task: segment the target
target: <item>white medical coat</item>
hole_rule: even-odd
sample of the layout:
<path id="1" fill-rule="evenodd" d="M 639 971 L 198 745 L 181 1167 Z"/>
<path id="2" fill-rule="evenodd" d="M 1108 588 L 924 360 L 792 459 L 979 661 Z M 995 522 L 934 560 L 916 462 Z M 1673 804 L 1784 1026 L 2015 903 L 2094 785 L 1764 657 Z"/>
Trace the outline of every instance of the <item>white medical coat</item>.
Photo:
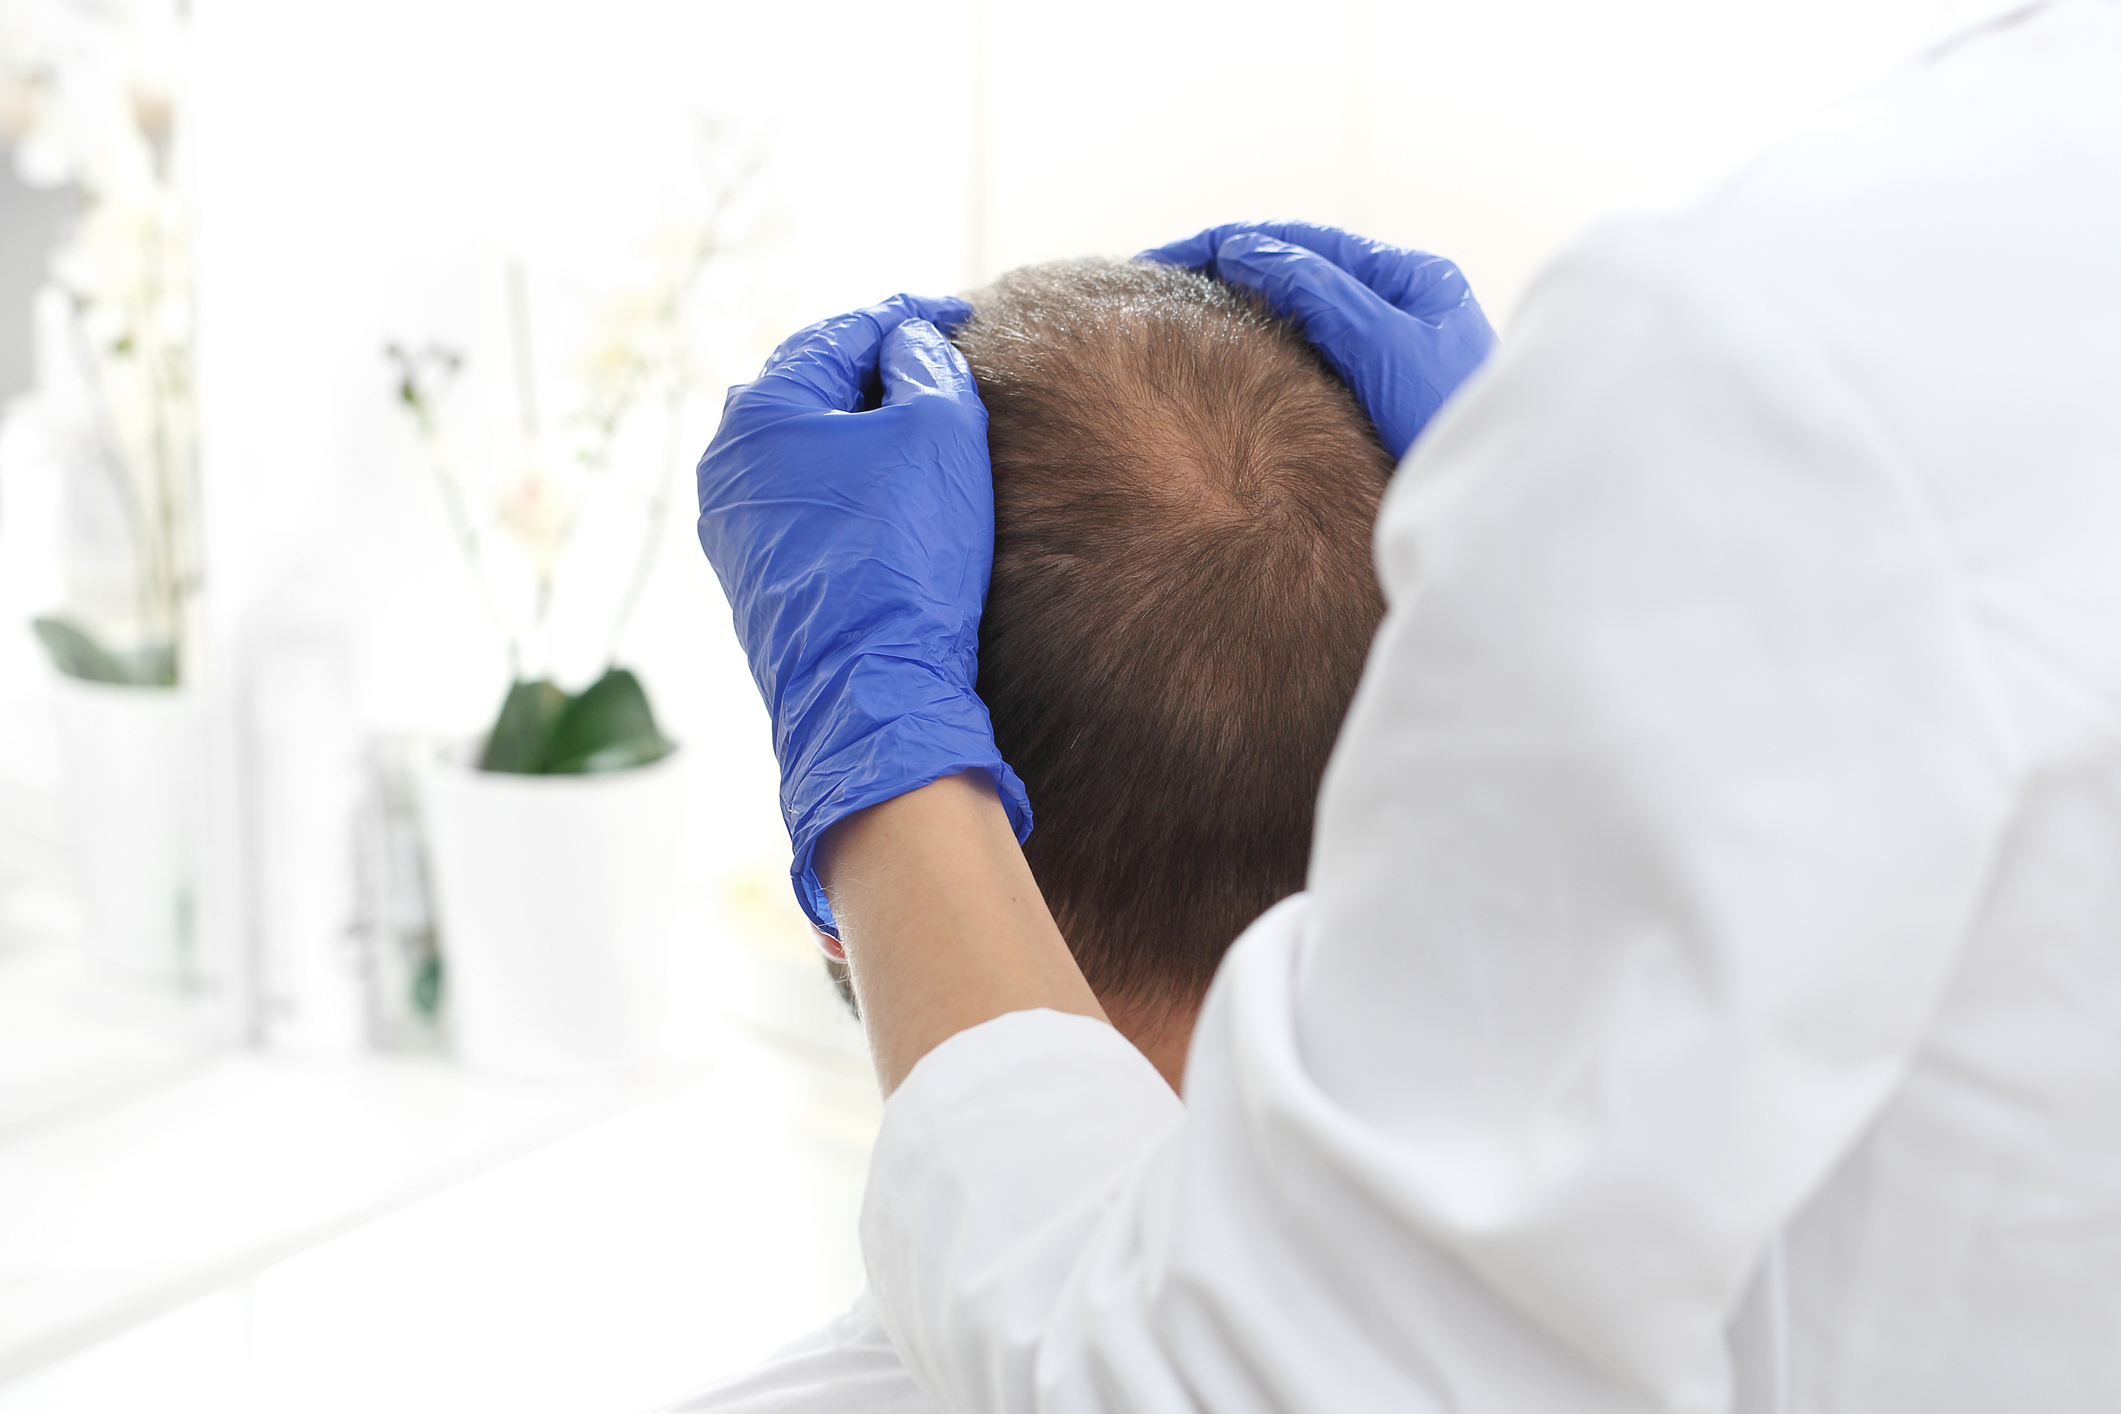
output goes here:
<path id="1" fill-rule="evenodd" d="M 754 1368 L 716 1382 L 675 1405 L 664 1407 L 659 1414 L 936 1414 L 935 1407 L 907 1372 L 866 1290 L 859 1294 L 848 1310 L 819 1329 L 783 1347 Z"/>
<path id="2" fill-rule="evenodd" d="M 2121 5 L 2079 0 L 2019 14 L 1935 52 L 1829 126 L 1773 150 L 1681 214 L 1614 223 L 1576 244 L 1528 296 L 1506 349 L 1426 435 L 1389 495 L 1377 541 L 1390 609 L 1324 787 L 1308 892 L 1262 917 L 1225 961 L 1193 1043 L 1184 1112 L 1115 1031 L 1080 1017 L 1020 1012 L 958 1035 L 921 1061 L 887 1107 L 862 1225 L 869 1275 L 901 1356 L 946 1411 L 1497 1411 L 2100 1411 L 2121 1410 Z"/>

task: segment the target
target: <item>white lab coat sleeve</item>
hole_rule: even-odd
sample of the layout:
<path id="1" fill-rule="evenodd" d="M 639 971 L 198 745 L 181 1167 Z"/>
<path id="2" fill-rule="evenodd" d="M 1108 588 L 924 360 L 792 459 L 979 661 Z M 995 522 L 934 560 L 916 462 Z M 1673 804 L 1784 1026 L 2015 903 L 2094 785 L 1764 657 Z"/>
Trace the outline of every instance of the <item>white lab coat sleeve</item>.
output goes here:
<path id="1" fill-rule="evenodd" d="M 819 1329 L 778 1350 L 754 1368 L 719 1380 L 658 1414 L 935 1414 L 935 1409 L 906 1370 L 866 1290 L 859 1294 L 849 1309 Z"/>
<path id="2" fill-rule="evenodd" d="M 1721 1410 L 1732 1388 L 1726 1326 L 1765 1250 L 1896 1088 L 1954 961 L 2018 786 L 2011 730 L 1918 471 L 1819 338 L 1674 220 L 1616 225 L 1581 242 L 1534 290 L 1504 352 L 1426 436 L 1390 494 L 1377 541 L 1390 608 L 1322 794 L 1309 892 L 1258 921 L 1225 962 L 1193 1042 L 1183 1123 L 1122 1126 L 1119 1038 L 1093 1025 L 1007 1017 L 956 1038 L 921 1063 L 886 1109 L 863 1226 L 871 1277 L 900 1349 L 946 1410 Z"/>

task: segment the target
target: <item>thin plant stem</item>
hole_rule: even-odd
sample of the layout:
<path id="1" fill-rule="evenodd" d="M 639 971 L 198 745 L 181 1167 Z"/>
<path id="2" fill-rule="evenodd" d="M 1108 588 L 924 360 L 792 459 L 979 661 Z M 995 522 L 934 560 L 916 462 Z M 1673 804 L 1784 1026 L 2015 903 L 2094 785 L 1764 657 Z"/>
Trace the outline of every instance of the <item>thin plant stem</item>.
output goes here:
<path id="1" fill-rule="evenodd" d="M 454 532 L 456 543 L 479 593 L 480 599 L 507 652 L 511 679 L 520 680 L 523 670 L 523 646 L 507 624 L 485 569 L 483 540 L 472 517 L 460 484 L 435 438 L 431 434 L 429 461 Z"/>
<path id="2" fill-rule="evenodd" d="M 132 555 L 132 575 L 135 607 L 144 631 L 152 621 L 152 584 L 147 566 L 151 555 L 146 509 L 141 503 L 140 490 L 128 468 L 121 437 L 113 423 L 99 372 L 77 307 L 70 310 L 67 325 L 68 338 L 87 393 L 91 425 L 102 452 L 99 460 L 109 475 L 120 506 Z"/>
<path id="3" fill-rule="evenodd" d="M 666 520 L 673 480 L 672 465 L 676 456 L 678 412 L 683 402 L 682 395 L 674 391 L 666 401 L 667 416 L 663 452 L 658 464 L 660 468 L 644 517 L 643 539 L 629 584 L 622 599 L 607 640 L 604 657 L 607 669 L 615 665 L 620 640 L 650 581 L 660 547 L 661 529 Z"/>
<path id="4" fill-rule="evenodd" d="M 389 352 L 402 365 L 405 398 L 431 451 L 431 460 L 458 542 L 488 612 L 509 650 L 512 677 L 523 680 L 527 656 L 541 673 L 551 670 L 551 615 L 557 595 L 558 570 L 575 543 L 584 515 L 584 497 L 577 496 L 554 530 L 551 555 L 531 564 L 534 586 L 528 631 L 521 637 L 510 632 L 487 570 L 486 537 L 471 514 L 464 488 L 441 451 L 437 409 L 424 393 L 418 358 L 394 344 Z M 652 577 L 671 500 L 679 416 L 687 387 L 681 367 L 633 358 L 613 390 L 580 421 L 593 435 L 573 455 L 581 470 L 598 474 L 609 470 L 620 430 L 644 395 L 667 370 L 672 376 L 660 468 L 643 507 L 642 540 L 604 648 L 608 668 Z M 764 153 L 757 153 L 721 187 L 675 278 L 657 292 L 653 318 L 660 328 L 674 327 L 706 267 L 725 249 L 721 228 L 764 164 Z M 520 435 L 533 465 L 542 466 L 544 435 L 537 392 L 530 295 L 525 269 L 518 259 L 507 265 L 509 330 Z"/>
<path id="5" fill-rule="evenodd" d="M 519 637 L 512 631 L 496 597 L 486 568 L 485 541 L 442 440 L 436 395 L 429 392 L 422 370 L 423 354 L 394 343 L 386 346 L 386 357 L 399 367 L 400 397 L 412 415 L 423 444 L 458 549 L 485 610 L 507 654 L 511 680 L 522 678 L 523 653 Z M 427 361 L 453 375 L 459 363 L 457 355 L 446 349 L 431 344 L 424 354 Z"/>
<path id="6" fill-rule="evenodd" d="M 143 339 L 140 352 L 150 385 L 152 468 L 155 500 L 159 523 L 155 559 L 157 605 L 168 621 L 160 627 L 166 632 L 174 659 L 180 657 L 183 604 L 189 592 L 183 552 L 185 482 L 189 459 L 177 445 L 170 413 L 179 390 L 173 386 L 169 364 L 159 343 L 150 345 Z M 150 282 L 139 327 L 149 329 L 166 282 L 166 244 L 159 224 L 149 254 Z"/>
<path id="7" fill-rule="evenodd" d="M 604 657 L 607 667 L 615 665 L 620 641 L 650 582 L 659 552 L 675 477 L 670 473 L 676 456 L 679 411 L 683 403 L 682 387 L 674 387 L 667 398 L 663 453 L 644 516 L 642 541 L 631 578 L 607 636 Z M 664 321 L 674 323 L 706 267 L 724 249 L 719 234 L 724 217 L 763 165 L 763 156 L 755 156 L 723 186 L 691 252 L 684 275 L 669 287 L 657 312 Z M 637 368 L 630 377 L 626 395 L 617 401 L 600 429 L 609 441 L 646 375 Z"/>
<path id="8" fill-rule="evenodd" d="M 534 444 L 540 436 L 528 291 L 524 269 L 520 260 L 509 260 L 507 267 L 511 340 L 518 409 L 522 433 L 526 441 Z"/>
<path id="9" fill-rule="evenodd" d="M 519 259 L 508 262 L 509 323 L 521 433 L 527 453 L 535 459 L 541 458 L 542 442 L 535 381 L 534 352 L 529 293 L 524 269 Z M 557 564 L 570 544 L 580 513 L 579 504 L 571 507 L 556 536 L 556 547 L 548 565 L 534 567 L 535 588 L 528 646 L 541 676 L 550 676 L 552 665 L 550 612 L 556 589 Z"/>

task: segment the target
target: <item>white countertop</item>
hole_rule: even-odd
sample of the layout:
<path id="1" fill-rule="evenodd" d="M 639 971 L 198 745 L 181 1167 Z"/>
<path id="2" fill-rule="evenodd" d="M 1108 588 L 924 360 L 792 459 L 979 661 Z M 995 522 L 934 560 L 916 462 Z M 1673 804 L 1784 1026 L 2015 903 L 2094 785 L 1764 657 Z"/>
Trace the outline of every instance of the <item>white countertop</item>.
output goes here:
<path id="1" fill-rule="evenodd" d="M 0 1414 L 120 1410 L 633 1410 L 745 1365 L 841 1308 L 860 1282 L 853 1224 L 879 1105 L 855 1028 L 798 940 L 725 935 L 694 946 L 676 1004 L 670 1060 L 623 1077 L 553 1086 L 478 1076 L 440 1058 L 374 1056 L 327 1065 L 200 1049 L 174 1003 L 101 983 L 54 943 L 0 955 L 0 1188 Z"/>

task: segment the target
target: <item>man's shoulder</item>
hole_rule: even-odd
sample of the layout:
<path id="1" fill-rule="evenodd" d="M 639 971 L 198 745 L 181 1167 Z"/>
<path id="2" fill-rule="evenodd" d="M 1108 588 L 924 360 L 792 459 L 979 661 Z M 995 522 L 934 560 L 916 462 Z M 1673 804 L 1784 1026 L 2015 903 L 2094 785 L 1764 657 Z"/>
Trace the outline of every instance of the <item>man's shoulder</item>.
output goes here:
<path id="1" fill-rule="evenodd" d="M 779 1350 L 756 1368 L 722 1380 L 666 1410 L 663 1414 L 935 1414 L 935 1407 L 909 1376 L 865 1290 L 848 1310 L 825 1326 Z"/>

